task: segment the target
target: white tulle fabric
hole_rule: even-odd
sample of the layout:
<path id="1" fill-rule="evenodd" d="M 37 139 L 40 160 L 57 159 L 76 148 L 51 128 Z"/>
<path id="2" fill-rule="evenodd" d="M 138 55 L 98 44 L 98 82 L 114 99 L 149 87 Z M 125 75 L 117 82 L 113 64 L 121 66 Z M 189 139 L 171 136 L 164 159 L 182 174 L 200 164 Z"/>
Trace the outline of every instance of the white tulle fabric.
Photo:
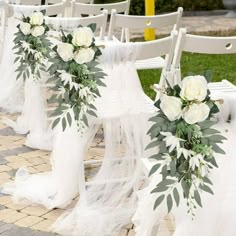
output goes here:
<path id="1" fill-rule="evenodd" d="M 102 164 L 98 173 L 88 185 L 84 192 L 80 192 L 80 199 L 78 203 L 72 211 L 65 214 L 58 220 L 54 226 L 54 230 L 63 235 L 71 235 L 92 236 L 99 235 L 103 236 L 112 235 L 118 235 L 122 226 L 129 223 L 136 209 L 137 199 L 136 193 L 140 185 L 142 169 L 141 166 L 141 158 L 145 156 L 144 149 L 147 143 L 147 138 L 146 133 L 148 124 L 147 120 L 154 111 L 152 101 L 148 99 L 142 90 L 135 67 L 133 62 L 125 62 L 134 56 L 135 48 L 130 46 L 117 46 L 106 48 L 104 52 L 105 62 L 103 65 L 104 70 L 108 75 L 106 81 L 107 87 L 101 90 L 101 97 L 97 102 L 98 114 L 104 129 L 105 141 L 105 154 Z"/>
<path id="2" fill-rule="evenodd" d="M 214 170 L 211 175 L 214 184 L 213 188 L 214 194 L 213 196 L 203 192 L 202 199 L 203 208 L 198 208 L 196 211 L 196 216 L 193 221 L 191 216 L 187 214 L 187 208 L 184 200 L 178 209 L 174 209 L 173 214 L 175 219 L 176 229 L 174 233 L 166 231 L 164 235 L 168 236 L 172 235 L 177 236 L 200 236 L 204 235 L 211 236 L 234 236 L 236 232 L 235 226 L 236 218 L 233 213 L 236 209 L 236 205 L 235 201 L 236 195 L 235 173 L 234 169 L 236 162 L 234 153 L 236 124 L 235 116 L 236 114 L 236 110 L 234 106 L 236 99 L 236 94 L 219 93 L 213 92 L 212 96 L 216 99 L 222 98 L 226 101 L 221 106 L 221 111 L 217 118 L 219 121 L 215 128 L 219 129 L 228 140 L 223 143 L 222 148 L 226 151 L 226 155 L 215 155 L 220 168 Z M 165 201 L 156 211 L 153 211 L 153 204 L 158 196 L 155 194 L 151 195 L 150 192 L 161 179 L 161 175 L 157 175 L 151 179 L 149 185 L 138 193 L 139 199 L 138 207 L 133 219 L 134 225 L 135 223 L 136 236 L 149 236 L 156 235 L 158 228 L 166 215 L 167 215 L 167 209 Z M 227 122 L 230 116 L 231 121 Z"/>
<path id="3" fill-rule="evenodd" d="M 0 70 L 1 74 L 0 85 L 0 107 L 9 112 L 22 112 L 15 122 L 7 118 L 3 118 L 3 122 L 14 129 L 17 134 L 28 134 L 26 140 L 25 145 L 34 148 L 48 150 L 52 150 L 52 132 L 48 127 L 46 111 L 47 106 L 43 94 L 42 86 L 47 78 L 46 73 L 41 73 L 42 77 L 41 81 L 37 81 L 32 78 L 27 79 L 25 82 L 21 78 L 16 81 L 17 75 L 16 71 L 18 65 L 14 63 L 16 56 L 12 49 L 14 46 L 14 34 L 17 30 L 16 26 L 21 22 L 17 18 L 22 16 L 22 14 L 29 17 L 35 9 L 35 7 L 25 6 L 16 6 L 14 8 L 13 16 L 8 19 L 8 26 L 6 29 L 6 34 L 4 40 L 4 48 Z M 38 6 L 37 9 L 40 10 L 44 8 L 42 5 L 42 7 Z"/>
<path id="4" fill-rule="evenodd" d="M 4 37 L 4 41 L 1 64 L 0 65 L 0 108 L 8 112 L 12 113 L 21 111 L 23 104 L 24 100 L 23 83 L 23 79 L 16 80 L 17 74 L 15 71 L 19 65 L 14 64 L 15 57 L 12 49 L 14 46 L 13 40 L 14 38 L 14 34 L 16 31 L 16 27 L 19 22 L 13 18 L 8 19 L 8 27 L 6 28 L 6 32 Z"/>
<path id="5" fill-rule="evenodd" d="M 48 74 L 41 73 L 42 78 L 38 81 L 34 81 L 33 79 L 27 79 L 24 85 L 22 80 L 16 81 L 16 76 L 15 69 L 18 67 L 13 63 L 15 58 L 12 49 L 14 45 L 13 42 L 4 52 L 3 60 L 6 67 L 5 62 L 9 65 L 2 70 L 7 72 L 7 76 L 4 76 L 2 80 L 3 86 L 2 84 L 3 92 L 0 96 L 0 107 L 3 107 L 13 112 L 18 111 L 22 111 L 21 115 L 14 121 L 6 118 L 2 119 L 5 124 L 14 129 L 17 134 L 27 134 L 25 145 L 32 148 L 47 150 L 52 150 L 52 140 L 53 134 L 48 123 L 46 111 L 47 106 L 44 94 L 43 86 L 48 78 Z M 79 19 L 65 18 L 57 17 L 45 17 L 46 23 L 52 25 L 54 30 L 53 30 L 49 32 L 49 40 L 54 44 L 58 43 L 58 38 L 60 33 L 55 30 L 63 29 L 69 31 L 69 32 L 79 25 Z M 39 6 L 35 7 L 25 6 L 14 6 L 14 16 L 9 21 L 9 26 L 7 30 L 7 34 L 5 40 L 7 42 L 13 40 L 16 29 L 16 25 L 20 23 L 16 18 L 17 16 L 21 16 L 22 12 L 26 16 L 31 14 L 35 9 L 39 10 L 44 8 Z M 5 55 L 10 59 L 5 60 Z"/>
<path id="6" fill-rule="evenodd" d="M 29 175 L 26 169 L 18 170 L 15 182 L 7 185 L 3 186 L 2 192 L 8 193 L 12 194 L 16 201 L 20 202 L 24 200 L 28 200 L 32 202 L 41 204 L 48 208 L 63 207 L 69 203 L 78 192 L 80 192 L 80 199 L 74 210 L 67 213 L 58 220 L 53 229 L 63 235 L 95 235 L 118 235 L 120 228 L 129 223 L 136 208 L 137 199 L 136 192 L 140 184 L 140 180 L 142 171 L 140 161 L 145 155 L 144 150 L 149 138 L 145 135 L 148 128 L 148 119 L 153 113 L 155 109 L 150 99 L 144 94 L 132 59 L 136 58 L 138 51 L 136 46 L 107 43 L 101 59 L 101 65 L 107 75 L 105 82 L 107 86 L 100 90 L 101 98 L 97 99 L 96 103 L 98 118 L 89 117 L 89 128 L 81 135 L 74 126 L 67 128 L 65 132 L 61 131 L 61 123 L 55 131 L 55 135 L 52 156 L 52 171 L 46 174 Z M 97 174 L 89 185 L 85 185 L 84 170 L 84 165 L 83 161 L 89 145 L 92 141 L 98 129 L 102 124 L 105 138 L 105 153 L 103 161 Z"/>

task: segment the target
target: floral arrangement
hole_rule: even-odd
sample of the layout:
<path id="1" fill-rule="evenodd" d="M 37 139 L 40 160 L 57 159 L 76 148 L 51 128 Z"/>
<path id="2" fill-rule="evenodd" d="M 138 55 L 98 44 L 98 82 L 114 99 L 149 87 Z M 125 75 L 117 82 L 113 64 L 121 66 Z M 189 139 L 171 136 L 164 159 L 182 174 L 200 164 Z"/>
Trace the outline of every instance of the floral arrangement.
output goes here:
<path id="1" fill-rule="evenodd" d="M 17 55 L 14 63 L 19 63 L 19 67 L 17 68 L 16 72 L 18 72 L 17 79 L 19 79 L 22 75 L 24 80 L 31 76 L 35 79 L 40 79 L 40 71 L 46 71 L 46 62 L 50 52 L 50 48 L 51 44 L 49 40 L 47 39 L 46 32 L 49 31 L 49 27 L 45 23 L 44 18 L 45 10 L 40 12 L 35 12 L 29 17 L 25 17 L 23 14 L 22 22 L 17 26 L 18 30 L 15 34 L 14 43 L 15 45 L 13 49 L 16 50 L 15 54 Z"/>
<path id="2" fill-rule="evenodd" d="M 49 69 L 51 77 L 48 81 L 49 83 L 53 81 L 55 85 L 52 89 L 58 93 L 52 95 L 49 102 L 54 103 L 56 102 L 58 105 L 52 115 L 56 118 L 53 123 L 53 128 L 61 121 L 63 129 L 64 131 L 68 124 L 70 127 L 74 119 L 80 131 L 82 131 L 88 124 L 87 115 L 96 116 L 96 108 L 94 104 L 95 99 L 100 96 L 99 90 L 99 86 L 106 86 L 102 81 L 106 75 L 98 65 L 99 65 L 98 58 L 101 54 L 101 51 L 99 47 L 95 45 L 94 33 L 96 29 L 96 24 L 91 24 L 86 27 L 79 26 L 78 28 L 74 30 L 73 34 L 66 34 L 62 31 L 61 41 L 63 41 L 53 48 L 54 54 L 53 58 L 48 62 L 52 63 Z"/>
<path id="3" fill-rule="evenodd" d="M 218 103 L 223 101 L 215 101 L 211 100 L 205 76 L 188 76 L 183 79 L 181 86 L 177 85 L 171 87 L 168 83 L 166 88 L 160 91 L 160 99 L 154 104 L 159 110 L 158 114 L 150 119 L 154 123 L 148 132 L 151 137 L 152 141 L 145 149 L 155 148 L 159 150 L 156 155 L 149 157 L 157 161 L 150 171 L 150 176 L 159 170 L 159 172 L 162 176 L 162 180 L 156 186 L 151 193 L 160 194 L 155 202 L 154 209 L 156 209 L 166 198 L 168 211 L 171 211 L 174 201 L 179 207 L 180 199 L 180 191 L 183 192 L 183 197 L 187 200 L 188 212 L 194 216 L 194 210 L 198 205 L 202 208 L 201 197 L 201 192 L 204 191 L 213 194 L 211 187 L 212 183 L 208 175 L 212 169 L 218 167 L 214 156 L 216 152 L 224 155 L 224 151 L 218 146 L 226 138 L 221 135 L 219 131 L 212 127 L 216 124 L 216 120 L 213 115 L 219 111 L 217 102 Z"/>

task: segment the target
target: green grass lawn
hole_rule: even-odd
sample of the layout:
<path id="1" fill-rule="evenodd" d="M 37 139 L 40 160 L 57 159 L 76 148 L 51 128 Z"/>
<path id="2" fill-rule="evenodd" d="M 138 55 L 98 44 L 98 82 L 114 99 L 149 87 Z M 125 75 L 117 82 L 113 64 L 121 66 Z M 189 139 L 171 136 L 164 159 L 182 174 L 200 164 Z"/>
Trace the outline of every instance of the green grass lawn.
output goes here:
<path id="1" fill-rule="evenodd" d="M 184 53 L 182 59 L 181 63 L 182 69 L 182 76 L 185 76 L 191 73 L 196 74 L 200 74 L 207 70 L 211 70 L 213 76 L 211 81 L 220 81 L 226 79 L 235 84 L 236 84 L 236 54 L 228 55 L 208 55 L 196 54 Z M 159 70 L 139 70 L 138 73 L 144 90 L 147 95 L 154 99 L 155 93 L 150 87 L 153 83 L 158 83 L 160 77 L 161 71 Z"/>

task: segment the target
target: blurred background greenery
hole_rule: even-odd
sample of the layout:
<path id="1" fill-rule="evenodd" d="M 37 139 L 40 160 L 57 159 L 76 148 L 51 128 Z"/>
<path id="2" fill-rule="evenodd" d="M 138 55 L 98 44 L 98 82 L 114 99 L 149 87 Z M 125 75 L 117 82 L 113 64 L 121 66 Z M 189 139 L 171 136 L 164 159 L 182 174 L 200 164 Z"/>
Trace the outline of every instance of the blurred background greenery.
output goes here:
<path id="1" fill-rule="evenodd" d="M 212 73 L 212 82 L 220 81 L 226 79 L 236 85 L 236 75 L 235 71 L 236 59 L 236 55 L 205 55 L 199 54 L 183 53 L 181 64 L 181 71 L 183 77 L 191 73 L 196 74 L 200 74 L 209 69 Z M 200 11 L 215 10 L 224 9 L 223 5 L 222 0 L 155 0 L 156 9 L 156 13 L 171 12 L 175 11 L 180 6 L 184 8 L 184 11 Z M 153 99 L 155 98 L 155 92 L 150 88 L 152 84 L 158 83 L 161 74 L 160 70 L 155 69 L 153 70 L 142 70 L 138 71 L 139 77 L 141 81 L 143 89 L 147 95 Z M 130 14 L 137 15 L 144 15 L 145 4 L 145 0 L 131 0 Z M 211 36 L 228 36 L 235 35 L 236 33 L 235 31 L 228 31 L 226 32 L 211 32 Z M 122 0 L 95 0 L 95 3 L 107 3 L 118 2 Z M 142 41 L 144 40 L 139 38 L 134 41 Z"/>
<path id="2" fill-rule="evenodd" d="M 168 12 L 175 11 L 178 7 L 182 6 L 183 7 L 185 11 L 194 11 L 209 10 L 213 10 L 224 9 L 223 5 L 222 0 L 155 0 L 156 4 L 156 12 Z M 130 14 L 137 15 L 144 15 L 144 0 L 131 0 L 130 10 Z M 95 0 L 95 3 L 109 3 L 118 2 L 122 0 Z"/>

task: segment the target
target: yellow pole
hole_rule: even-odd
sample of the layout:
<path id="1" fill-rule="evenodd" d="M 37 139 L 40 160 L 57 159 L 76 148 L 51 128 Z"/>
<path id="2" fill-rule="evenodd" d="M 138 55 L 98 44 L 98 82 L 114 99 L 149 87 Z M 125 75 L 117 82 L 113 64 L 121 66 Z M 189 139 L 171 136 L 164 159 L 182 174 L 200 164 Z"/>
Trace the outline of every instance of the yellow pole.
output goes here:
<path id="1" fill-rule="evenodd" d="M 145 0 L 145 13 L 147 16 L 154 15 L 155 15 L 155 0 Z M 155 38 L 155 30 L 150 28 L 146 29 L 145 30 L 145 40 L 147 41 L 156 39 Z M 147 26 L 148 24 L 150 22 L 147 22 Z"/>

